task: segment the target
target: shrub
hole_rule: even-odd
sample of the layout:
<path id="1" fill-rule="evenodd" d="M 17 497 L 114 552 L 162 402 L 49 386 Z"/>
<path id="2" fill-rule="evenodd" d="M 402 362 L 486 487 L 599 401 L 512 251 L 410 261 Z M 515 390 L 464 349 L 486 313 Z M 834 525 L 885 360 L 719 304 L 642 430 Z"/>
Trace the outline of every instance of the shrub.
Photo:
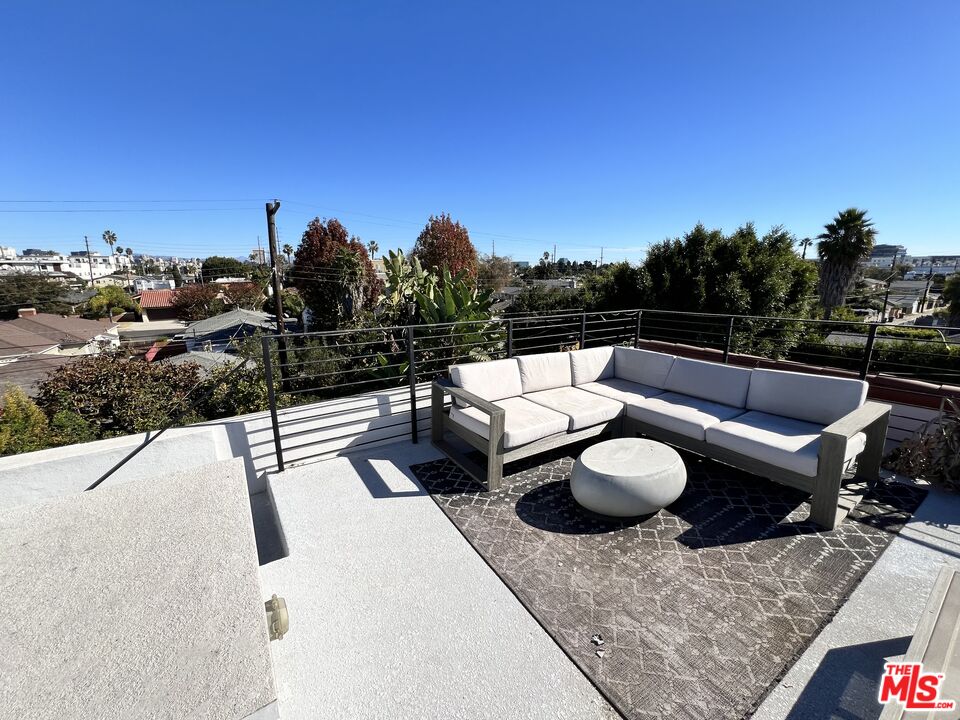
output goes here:
<path id="1" fill-rule="evenodd" d="M 18 387 L 11 387 L 3 394 L 3 405 L 0 409 L 0 455 L 9 455 L 40 450 L 50 445 L 47 418 L 37 404 L 32 400 Z"/>
<path id="2" fill-rule="evenodd" d="M 124 358 L 116 354 L 106 353 L 85 357 L 55 370 L 40 384 L 37 403 L 51 419 L 64 410 L 79 416 L 94 437 L 108 437 L 155 430 L 167 424 L 182 407 L 182 401 L 200 382 L 199 368 L 194 364 L 171 366 Z M 79 432 L 81 425 L 61 415 L 63 425 Z M 191 412 L 181 419 L 182 424 L 204 419 Z"/>

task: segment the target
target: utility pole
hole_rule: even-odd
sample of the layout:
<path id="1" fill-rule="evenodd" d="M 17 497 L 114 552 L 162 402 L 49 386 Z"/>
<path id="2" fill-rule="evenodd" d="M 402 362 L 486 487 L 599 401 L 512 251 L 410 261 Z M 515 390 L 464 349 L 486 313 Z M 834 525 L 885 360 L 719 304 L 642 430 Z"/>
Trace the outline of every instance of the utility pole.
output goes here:
<path id="1" fill-rule="evenodd" d="M 556 264 L 557 246 L 558 245 L 554 244 L 553 255 L 553 260 L 552 260 L 554 265 Z"/>
<path id="2" fill-rule="evenodd" d="M 282 289 L 277 259 L 277 235 L 275 217 L 280 207 L 280 201 L 275 199 L 272 203 L 266 203 L 266 210 L 272 278 L 272 283 L 274 299 L 274 306 L 277 324 L 278 344 L 281 378 L 286 386 L 287 370 L 287 355 L 286 342 L 284 338 L 285 328 L 281 293 Z"/>
<path id="3" fill-rule="evenodd" d="M 92 289 L 94 285 L 94 279 L 92 259 L 90 253 L 89 241 L 86 235 L 84 237 L 88 262 L 90 279 Z"/>
<path id="4" fill-rule="evenodd" d="M 882 312 L 882 316 L 883 322 L 888 322 L 893 319 L 888 314 L 888 302 L 893 278 L 896 274 L 896 259 L 899 251 L 896 249 L 891 267 L 892 273 L 888 278 L 887 285 Z"/>
<path id="5" fill-rule="evenodd" d="M 602 269 L 603 263 L 604 247 L 602 246 L 601 245 L 600 262 L 600 266 Z"/>

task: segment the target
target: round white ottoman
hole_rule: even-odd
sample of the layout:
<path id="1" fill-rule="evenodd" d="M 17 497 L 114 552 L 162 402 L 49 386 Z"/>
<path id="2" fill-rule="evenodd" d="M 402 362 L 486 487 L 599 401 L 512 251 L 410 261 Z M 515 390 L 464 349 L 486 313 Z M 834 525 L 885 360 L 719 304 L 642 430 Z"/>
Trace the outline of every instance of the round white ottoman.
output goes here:
<path id="1" fill-rule="evenodd" d="M 585 450 L 575 462 L 570 483 L 573 496 L 582 507 L 600 514 L 617 517 L 630 517 L 653 513 L 669 505 L 679 497 L 685 487 L 687 474 L 681 458 L 673 448 L 652 440 L 637 438 L 618 438 L 596 444 Z"/>

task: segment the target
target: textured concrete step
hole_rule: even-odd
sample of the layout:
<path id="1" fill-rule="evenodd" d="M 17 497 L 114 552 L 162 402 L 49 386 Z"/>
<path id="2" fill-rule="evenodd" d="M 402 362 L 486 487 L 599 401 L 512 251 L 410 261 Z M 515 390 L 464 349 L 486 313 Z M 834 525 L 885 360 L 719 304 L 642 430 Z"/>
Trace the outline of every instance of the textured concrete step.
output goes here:
<path id="1" fill-rule="evenodd" d="M 140 480 L 0 512 L 0 596 L 0 718 L 94 718 L 113 717 L 261 719 L 277 717 L 276 696 L 243 460 L 235 459 L 154 479 Z"/>

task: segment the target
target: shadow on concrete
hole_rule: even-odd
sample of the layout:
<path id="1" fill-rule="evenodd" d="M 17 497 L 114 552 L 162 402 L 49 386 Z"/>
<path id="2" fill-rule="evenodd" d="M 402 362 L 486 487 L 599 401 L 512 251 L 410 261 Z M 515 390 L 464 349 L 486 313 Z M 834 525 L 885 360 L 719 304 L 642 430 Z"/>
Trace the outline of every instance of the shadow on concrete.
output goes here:
<path id="1" fill-rule="evenodd" d="M 287 556 L 288 552 L 277 512 L 269 492 L 261 492 L 250 496 L 250 503 L 258 555 L 259 565 L 264 565 Z"/>
<path id="2" fill-rule="evenodd" d="M 427 494 L 410 470 L 409 468 L 399 468 L 404 474 L 412 488 L 408 490 L 396 490 L 390 487 L 373 463 L 377 461 L 377 457 L 349 457 L 349 462 L 373 498 L 378 499 L 384 499 L 423 496 Z"/>
<path id="3" fill-rule="evenodd" d="M 786 717 L 786 720 L 874 720 L 879 717 L 882 707 L 877 701 L 880 680 L 885 662 L 891 658 L 903 655 L 907 651 L 911 638 L 906 636 L 885 640 L 848 646 L 829 650 Z"/>

